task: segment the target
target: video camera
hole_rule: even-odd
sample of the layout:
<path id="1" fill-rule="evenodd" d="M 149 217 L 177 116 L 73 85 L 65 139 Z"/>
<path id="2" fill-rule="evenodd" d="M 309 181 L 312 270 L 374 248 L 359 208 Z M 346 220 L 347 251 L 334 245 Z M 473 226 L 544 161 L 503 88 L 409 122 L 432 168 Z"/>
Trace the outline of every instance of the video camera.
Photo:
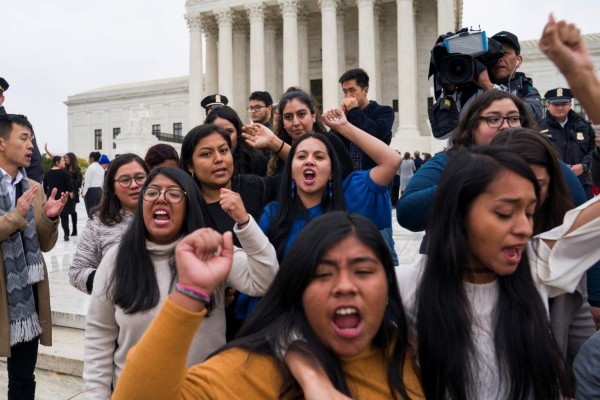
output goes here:
<path id="1" fill-rule="evenodd" d="M 487 38 L 485 31 L 463 28 L 453 33 L 440 36 L 431 52 L 430 66 L 428 78 L 435 74 L 436 93 L 439 84 L 465 85 L 473 82 L 474 77 L 486 69 L 494 66 L 504 53 L 501 43 L 492 38 Z"/>

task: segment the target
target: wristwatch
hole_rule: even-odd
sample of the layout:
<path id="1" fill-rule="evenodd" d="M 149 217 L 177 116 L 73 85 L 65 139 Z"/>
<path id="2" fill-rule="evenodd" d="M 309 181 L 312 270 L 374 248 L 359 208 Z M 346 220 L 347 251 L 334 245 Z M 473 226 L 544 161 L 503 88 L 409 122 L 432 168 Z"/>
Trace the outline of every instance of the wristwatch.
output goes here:
<path id="1" fill-rule="evenodd" d="M 583 171 L 584 172 L 588 172 L 589 170 L 589 165 L 587 164 L 582 163 Z"/>
<path id="2" fill-rule="evenodd" d="M 503 87 L 502 86 L 497 84 L 493 84 L 492 89 L 495 90 L 503 90 Z"/>

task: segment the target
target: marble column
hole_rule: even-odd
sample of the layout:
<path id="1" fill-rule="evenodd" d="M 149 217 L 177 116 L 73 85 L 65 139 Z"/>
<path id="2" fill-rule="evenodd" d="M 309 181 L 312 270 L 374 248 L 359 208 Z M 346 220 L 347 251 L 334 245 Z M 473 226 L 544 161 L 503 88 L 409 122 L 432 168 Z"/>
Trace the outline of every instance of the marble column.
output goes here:
<path id="1" fill-rule="evenodd" d="M 184 132 L 202 123 L 203 117 L 203 113 L 200 104 L 203 97 L 203 61 L 202 56 L 203 52 L 202 45 L 202 31 L 201 16 L 198 12 L 193 14 L 186 14 L 185 17 L 188 27 L 190 36 L 189 75 L 188 123 L 188 127 L 184 127 Z"/>
<path id="2" fill-rule="evenodd" d="M 233 34 L 233 54 L 235 54 L 235 62 L 233 66 L 233 99 L 234 110 L 242 117 L 246 111 L 245 107 L 248 105 L 248 98 L 250 93 L 248 87 L 248 65 L 249 61 L 248 56 L 248 33 L 249 27 L 248 20 L 245 14 L 240 16 L 239 14 L 234 17 Z M 252 59 L 249 64 L 252 65 Z"/>
<path id="3" fill-rule="evenodd" d="M 323 111 L 333 108 L 339 107 L 339 100 L 338 102 L 340 88 L 338 86 L 338 56 L 337 49 L 338 45 L 337 40 L 337 0 L 319 0 L 319 4 L 321 9 L 322 33 L 322 79 L 323 101 Z"/>
<path id="4" fill-rule="evenodd" d="M 445 33 L 449 32 L 453 32 L 456 30 L 455 23 L 455 19 L 454 0 L 437 0 L 437 24 L 438 36 Z"/>
<path id="5" fill-rule="evenodd" d="M 218 53 L 218 66 L 219 70 L 218 85 L 218 93 L 227 96 L 230 102 L 230 106 L 234 107 L 233 100 L 233 44 L 232 21 L 233 17 L 232 10 L 228 8 L 216 10 L 214 12 L 219 28 Z"/>
<path id="6" fill-rule="evenodd" d="M 378 99 L 377 86 L 375 44 L 374 6 L 374 0 L 357 0 L 358 14 L 359 59 L 359 67 L 365 70 L 370 77 L 369 92 L 369 98 Z"/>
<path id="7" fill-rule="evenodd" d="M 249 56 L 250 72 L 250 92 L 259 91 L 264 91 L 266 87 L 265 72 L 265 40 L 264 17 L 264 7 L 262 2 L 246 5 L 246 9 L 250 25 L 250 52 Z M 237 52 L 236 59 L 237 61 Z"/>
<path id="8" fill-rule="evenodd" d="M 337 12 L 337 29 L 338 51 L 338 73 L 340 76 L 347 70 L 346 65 L 345 40 L 345 21 L 347 13 L 347 7 L 344 0 L 340 0 L 338 5 Z M 340 89 L 338 98 L 340 101 L 342 97 L 342 93 Z"/>
<path id="9" fill-rule="evenodd" d="M 398 72 L 398 116 L 399 124 L 397 133 L 404 136 L 418 137 L 419 133 L 418 126 L 417 108 L 418 100 L 418 88 L 416 39 L 415 20 L 414 15 L 413 0 L 397 0 L 397 14 Z"/>
<path id="10" fill-rule="evenodd" d="M 375 35 L 375 70 L 374 74 L 375 78 L 374 84 L 370 82 L 370 86 L 375 85 L 375 93 L 378 97 L 374 97 L 373 92 L 369 91 L 369 97 L 383 104 L 389 104 L 384 102 L 384 98 L 382 80 L 384 66 L 384 62 L 381 49 L 384 48 L 384 38 L 382 34 L 385 19 L 384 6 L 380 1 L 376 1 L 374 8 L 374 17 L 376 22 L 374 31 Z"/>
<path id="11" fill-rule="evenodd" d="M 283 85 L 286 89 L 291 86 L 299 86 L 298 34 L 298 23 L 297 18 L 298 4 L 298 0 L 279 0 L 283 21 L 283 72 Z"/>
<path id="12" fill-rule="evenodd" d="M 298 29 L 299 51 L 299 73 L 300 77 L 299 80 L 301 88 L 307 91 L 310 91 L 309 73 L 309 64 L 308 41 L 308 11 L 305 7 L 301 7 L 298 14 Z"/>
<path id="13" fill-rule="evenodd" d="M 277 55 L 276 48 L 276 40 L 277 24 L 272 12 L 265 12 L 265 75 L 266 83 L 265 90 L 269 92 L 272 95 L 274 102 L 278 102 L 278 98 L 281 94 L 281 88 L 277 85 L 276 72 L 276 59 Z"/>
<path id="14" fill-rule="evenodd" d="M 217 44 L 218 32 L 218 27 L 213 16 L 204 16 L 202 20 L 202 25 L 205 35 L 206 57 L 206 69 L 204 82 L 205 84 L 205 96 L 208 95 L 218 93 L 218 48 Z"/>

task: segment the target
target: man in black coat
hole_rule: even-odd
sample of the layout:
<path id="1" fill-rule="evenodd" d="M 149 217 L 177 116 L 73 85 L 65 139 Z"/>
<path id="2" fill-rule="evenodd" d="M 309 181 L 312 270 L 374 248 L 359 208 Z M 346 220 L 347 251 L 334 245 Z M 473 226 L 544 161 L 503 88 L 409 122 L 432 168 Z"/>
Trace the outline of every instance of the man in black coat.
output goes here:
<path id="1" fill-rule="evenodd" d="M 595 133 L 590 123 L 571 109 L 572 93 L 568 88 L 559 88 L 547 91 L 545 97 L 548 101 L 548 105 L 546 115 L 539 125 L 540 130 L 552 141 L 559 153 L 560 157 L 571 169 L 577 175 L 583 186 L 589 200 L 592 196 L 592 183 L 589 171 L 595 146 Z"/>

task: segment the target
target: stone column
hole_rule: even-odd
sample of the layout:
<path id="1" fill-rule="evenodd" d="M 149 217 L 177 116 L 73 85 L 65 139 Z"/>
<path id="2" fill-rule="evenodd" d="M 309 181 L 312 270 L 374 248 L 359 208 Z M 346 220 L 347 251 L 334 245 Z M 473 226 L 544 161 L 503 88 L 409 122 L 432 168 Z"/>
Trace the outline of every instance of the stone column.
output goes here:
<path id="1" fill-rule="evenodd" d="M 281 88 L 277 85 L 276 72 L 276 59 L 277 55 L 276 48 L 276 38 L 277 24 L 272 12 L 267 12 L 265 15 L 265 69 L 266 85 L 264 90 L 268 91 L 272 95 L 274 102 L 278 102 L 278 98 L 281 94 Z"/>
<path id="2" fill-rule="evenodd" d="M 218 76 L 218 93 L 228 97 L 231 103 L 233 102 L 233 50 L 232 45 L 233 41 L 232 26 L 232 21 L 233 17 L 232 10 L 228 8 L 213 11 L 218 22 L 219 30 L 218 53 L 219 78 Z M 234 104 L 228 104 L 233 107 Z"/>
<path id="3" fill-rule="evenodd" d="M 248 86 L 248 41 L 248 34 L 249 24 L 246 15 L 234 15 L 233 36 L 233 54 L 235 54 L 235 62 L 233 66 L 233 85 L 232 102 L 235 107 L 235 111 L 242 117 L 246 111 L 245 108 L 247 106 L 249 93 Z M 252 65 L 252 59 L 249 64 Z"/>
<path id="4" fill-rule="evenodd" d="M 218 27 L 212 16 L 204 16 L 202 20 L 202 26 L 205 34 L 206 56 L 205 88 L 205 96 L 208 95 L 218 93 L 218 49 L 217 45 L 218 31 Z"/>
<path id="5" fill-rule="evenodd" d="M 298 27 L 299 49 L 299 77 L 300 87 L 305 90 L 310 92 L 309 71 L 309 64 L 308 41 L 308 10 L 303 6 L 299 9 L 298 18 Z"/>
<path id="6" fill-rule="evenodd" d="M 416 36 L 413 0 L 397 0 L 397 14 L 398 72 L 398 118 L 399 124 L 397 133 L 404 136 L 418 137 L 419 133 L 418 126 L 417 106 L 418 102 L 418 89 Z"/>
<path id="7" fill-rule="evenodd" d="M 337 12 L 337 29 L 338 51 L 338 74 L 341 76 L 346 70 L 345 38 L 345 20 L 347 13 L 347 7 L 344 0 L 340 0 L 338 5 Z M 338 93 L 339 93 L 338 100 L 341 101 L 342 95 L 341 89 Z"/>
<path id="8" fill-rule="evenodd" d="M 193 14 L 186 14 L 185 17 L 188 27 L 190 36 L 189 83 L 188 118 L 188 127 L 184 127 L 184 132 L 202 123 L 203 117 L 203 113 L 200 104 L 203 97 L 203 63 L 202 56 L 203 52 L 202 45 L 202 31 L 201 16 L 198 12 Z"/>
<path id="9" fill-rule="evenodd" d="M 338 86 L 338 77 L 337 28 L 337 0 L 319 0 L 319 4 L 321 9 L 322 31 L 322 69 L 323 111 L 340 106 L 338 101 L 340 88 Z"/>
<path id="10" fill-rule="evenodd" d="M 257 91 L 264 91 L 266 87 L 265 74 L 265 41 L 264 18 L 264 7 L 261 1 L 258 3 L 246 5 L 246 9 L 250 25 L 250 52 L 249 56 L 250 72 L 250 92 Z M 238 59 L 236 52 L 236 60 Z"/>
<path id="11" fill-rule="evenodd" d="M 369 92 L 369 98 L 378 99 L 377 86 L 375 44 L 374 8 L 374 0 L 357 0 L 358 15 L 359 56 L 359 67 L 365 70 L 370 77 Z"/>
<path id="12" fill-rule="evenodd" d="M 456 30 L 455 23 L 456 19 L 454 7 L 454 0 L 437 0 L 437 24 L 438 36 L 445 33 L 449 32 L 453 32 Z"/>
<path id="13" fill-rule="evenodd" d="M 298 23 L 297 18 L 298 4 L 298 0 L 279 0 L 283 21 L 283 71 L 283 85 L 286 89 L 291 86 L 299 86 L 298 38 Z"/>
<path id="14" fill-rule="evenodd" d="M 375 98 L 370 89 L 369 93 L 369 97 L 381 103 L 384 99 L 382 80 L 383 72 L 384 60 L 381 49 L 384 47 L 384 39 L 382 33 L 385 20 L 385 16 L 383 4 L 379 1 L 376 1 L 374 8 L 374 16 L 376 23 L 374 32 L 375 34 L 375 70 L 374 74 L 375 78 L 375 94 L 378 96 Z M 373 87 L 373 84 L 369 85 Z"/>

